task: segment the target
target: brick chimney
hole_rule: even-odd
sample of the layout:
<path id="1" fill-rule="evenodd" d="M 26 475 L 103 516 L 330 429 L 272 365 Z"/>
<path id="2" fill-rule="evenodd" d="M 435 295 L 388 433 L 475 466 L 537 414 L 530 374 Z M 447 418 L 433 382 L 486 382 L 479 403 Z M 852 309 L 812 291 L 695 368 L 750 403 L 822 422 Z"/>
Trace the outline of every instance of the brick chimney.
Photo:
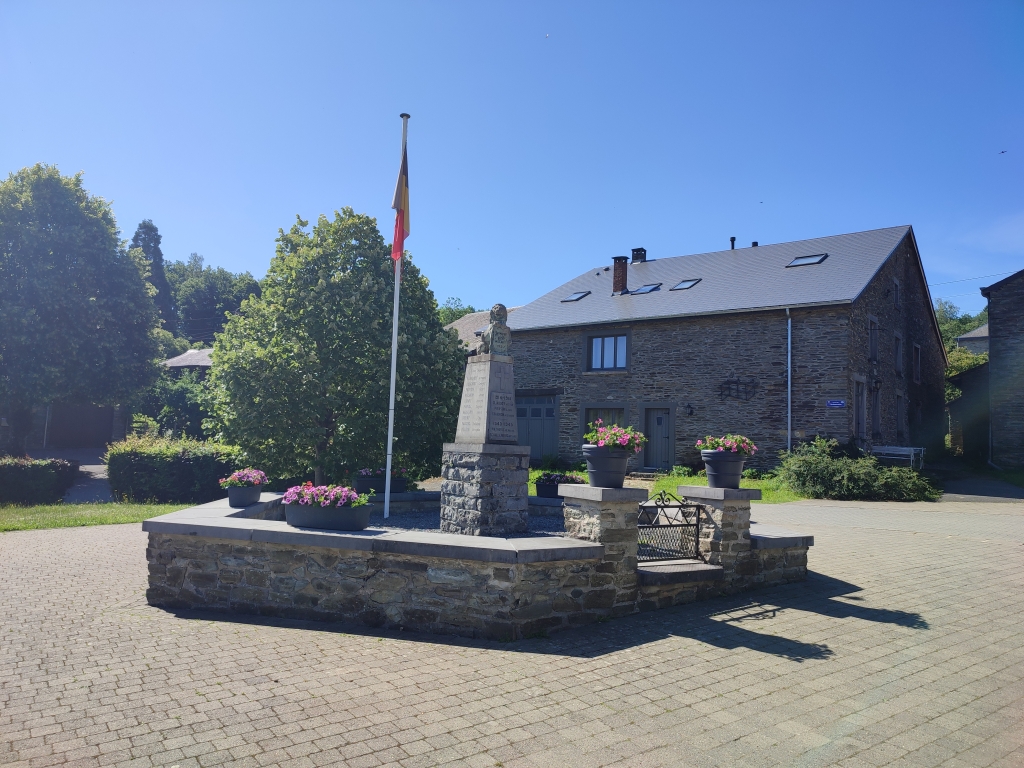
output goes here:
<path id="1" fill-rule="evenodd" d="M 628 290 L 627 283 L 628 257 L 624 256 L 615 256 L 613 259 L 613 294 L 622 294 Z"/>

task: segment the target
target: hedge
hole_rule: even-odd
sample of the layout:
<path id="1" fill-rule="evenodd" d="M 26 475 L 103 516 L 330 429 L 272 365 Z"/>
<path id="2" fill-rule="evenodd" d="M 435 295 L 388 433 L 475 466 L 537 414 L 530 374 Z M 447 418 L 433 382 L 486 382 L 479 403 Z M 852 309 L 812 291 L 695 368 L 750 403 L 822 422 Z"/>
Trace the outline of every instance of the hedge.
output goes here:
<path id="1" fill-rule="evenodd" d="M 125 501 L 206 503 L 225 496 L 226 492 L 219 487 L 219 480 L 244 466 L 239 448 L 233 446 L 190 439 L 172 439 L 149 436 L 135 436 L 110 446 L 105 458 L 110 486 L 114 498 Z"/>
<path id="2" fill-rule="evenodd" d="M 0 457 L 0 504 L 34 505 L 59 503 L 69 488 L 73 485 L 79 469 L 78 463 L 59 459 L 44 459 L 36 460 L 26 457 Z"/>
<path id="3" fill-rule="evenodd" d="M 908 467 L 881 466 L 876 459 L 851 448 L 841 449 L 835 439 L 828 440 L 819 436 L 811 442 L 799 446 L 788 454 L 783 453 L 778 476 L 795 491 L 808 497 L 844 500 L 908 501 L 936 501 L 941 494 L 924 477 Z"/>

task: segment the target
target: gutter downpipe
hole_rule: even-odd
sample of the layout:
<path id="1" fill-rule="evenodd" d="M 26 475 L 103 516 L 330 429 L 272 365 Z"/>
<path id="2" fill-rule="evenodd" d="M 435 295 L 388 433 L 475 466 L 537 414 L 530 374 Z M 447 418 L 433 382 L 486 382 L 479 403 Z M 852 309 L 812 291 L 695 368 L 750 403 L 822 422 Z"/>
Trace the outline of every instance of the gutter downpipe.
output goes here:
<path id="1" fill-rule="evenodd" d="M 792 319 L 789 307 L 786 307 L 787 327 L 787 452 L 791 452 L 792 430 Z"/>

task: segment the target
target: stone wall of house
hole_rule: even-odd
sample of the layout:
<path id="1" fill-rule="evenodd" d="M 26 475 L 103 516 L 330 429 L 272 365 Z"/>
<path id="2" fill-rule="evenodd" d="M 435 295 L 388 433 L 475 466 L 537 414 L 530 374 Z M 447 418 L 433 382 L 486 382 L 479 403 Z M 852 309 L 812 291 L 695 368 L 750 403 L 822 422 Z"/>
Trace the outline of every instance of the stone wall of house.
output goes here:
<path id="1" fill-rule="evenodd" d="M 1013 468 L 1024 466 L 1024 310 L 1024 270 L 1001 282 L 997 287 L 989 292 L 990 361 L 989 366 L 992 454 L 992 461 L 1000 467 Z"/>
<path id="2" fill-rule="evenodd" d="M 669 408 L 674 429 L 675 464 L 701 465 L 695 441 L 708 434 L 741 433 L 753 439 L 761 449 L 752 466 L 772 466 L 787 443 L 786 355 L 787 321 L 784 310 L 641 322 L 617 327 L 514 332 L 513 346 L 517 387 L 525 389 L 559 388 L 559 454 L 566 458 L 580 460 L 586 408 L 624 408 L 626 422 L 643 431 L 646 408 Z M 847 398 L 848 374 L 846 359 L 848 307 L 793 310 L 793 428 L 795 441 L 818 433 L 846 437 L 851 430 L 852 411 L 826 408 L 826 400 Z M 585 348 L 591 335 L 629 333 L 630 363 L 627 372 L 585 372 Z M 641 454 L 631 459 L 631 468 L 642 466 Z"/>
<path id="3" fill-rule="evenodd" d="M 516 639 L 555 629 L 585 624 L 615 613 L 613 578 L 598 560 L 575 560 L 511 565 L 478 561 L 236 541 L 196 536 L 150 533 L 147 557 L 149 564 L 148 602 L 153 605 L 181 609 L 200 608 L 284 618 L 358 622 L 371 627 L 403 628 L 446 634 L 499 639 Z"/>
<path id="4" fill-rule="evenodd" d="M 521 390 L 552 391 L 559 395 L 559 455 L 570 460 L 580 460 L 586 408 L 623 408 L 626 423 L 644 431 L 646 408 L 670 407 L 676 464 L 701 465 L 694 443 L 706 434 L 744 433 L 762 449 L 749 466 L 772 466 L 787 443 L 787 403 L 786 378 L 787 322 L 784 310 L 636 322 L 609 326 L 513 332 L 516 384 Z M 855 374 L 870 384 L 879 381 L 882 407 L 880 444 L 936 445 L 942 435 L 944 357 L 910 237 L 902 242 L 855 304 L 792 310 L 792 426 L 794 443 L 821 434 L 846 442 L 854 433 Z M 624 371 L 586 372 L 586 348 L 591 336 L 619 334 L 629 336 L 629 368 Z M 870 365 L 868 360 L 868 314 L 879 320 L 879 361 Z M 912 350 L 915 343 L 922 345 L 922 383 L 912 382 Z M 903 374 L 895 372 L 894 337 L 901 332 L 905 343 Z M 896 393 L 905 394 L 905 428 L 897 440 Z M 867 391 L 867 443 L 871 444 L 871 391 Z M 901 307 L 895 307 L 894 284 L 901 281 Z M 642 453 L 631 459 L 631 469 L 642 467 Z M 845 401 L 845 408 L 828 408 L 829 400 Z"/>
<path id="5" fill-rule="evenodd" d="M 852 434 L 856 376 L 866 383 L 866 438 L 863 445 L 913 445 L 941 451 L 944 432 L 944 392 L 945 358 L 912 239 L 908 235 L 899 245 L 852 307 L 850 313 L 849 357 L 851 374 L 847 398 Z M 875 318 L 878 324 L 878 353 L 876 361 L 870 359 L 869 320 Z M 878 433 L 873 432 L 872 409 L 872 391 L 879 391 L 880 429 Z M 915 344 L 921 346 L 921 374 L 919 383 L 914 380 L 913 359 Z M 897 394 L 905 397 L 902 429 L 897 423 Z M 903 339 L 902 368 L 896 364 L 897 334 Z M 896 302 L 898 283 L 900 300 Z"/>

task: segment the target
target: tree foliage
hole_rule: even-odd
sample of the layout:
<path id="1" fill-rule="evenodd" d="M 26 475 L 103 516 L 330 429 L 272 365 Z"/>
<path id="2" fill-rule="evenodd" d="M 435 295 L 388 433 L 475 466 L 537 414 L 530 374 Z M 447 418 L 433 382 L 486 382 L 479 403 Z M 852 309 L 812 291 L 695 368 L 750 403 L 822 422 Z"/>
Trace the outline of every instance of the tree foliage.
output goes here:
<path id="1" fill-rule="evenodd" d="M 461 299 L 454 297 L 449 297 L 444 303 L 438 307 L 438 316 L 443 327 L 453 322 L 466 315 L 478 311 L 471 305 L 463 305 Z"/>
<path id="2" fill-rule="evenodd" d="M 373 219 L 345 207 L 331 219 L 321 216 L 311 231 L 301 218 L 288 232 L 279 231 L 277 251 L 264 282 L 262 296 L 247 299 L 215 342 L 210 386 L 214 408 L 224 440 L 245 448 L 253 465 L 278 475 L 298 475 L 313 469 L 318 483 L 327 478 L 336 480 L 358 468 L 382 466 L 385 457 L 394 275 L 390 252 Z M 419 474 L 438 472 L 442 442 L 453 438 L 458 412 L 464 358 L 454 334 L 442 328 L 428 282 L 407 256 L 403 262 L 399 332 L 398 378 L 395 425 L 395 453 L 399 464 Z"/>
<path id="3" fill-rule="evenodd" d="M 154 288 L 147 282 L 148 265 L 140 249 L 128 250 L 120 240 L 116 221 L 108 203 L 83 189 L 81 174 L 63 177 L 55 167 L 39 164 L 12 174 L 0 184 L 0 395 L 10 403 L 16 450 L 21 450 L 31 422 L 31 407 L 52 401 L 110 404 L 125 402 L 155 377 L 157 311 L 152 298 Z"/>
<path id="4" fill-rule="evenodd" d="M 961 313 L 960 309 L 953 303 L 939 298 L 936 302 L 936 316 L 943 342 L 948 353 L 955 349 L 957 337 L 976 329 L 988 322 L 988 309 L 984 309 L 975 316 L 968 313 Z"/>
<path id="5" fill-rule="evenodd" d="M 176 372 L 165 370 L 146 392 L 136 412 L 153 419 L 156 423 L 160 435 L 173 438 L 191 438 L 200 440 L 206 437 L 202 423 L 212 415 L 207 411 L 203 383 L 199 372 L 187 370 Z"/>
<path id="6" fill-rule="evenodd" d="M 139 224 L 131 241 L 131 249 L 141 249 L 149 263 L 150 282 L 156 290 L 155 301 L 164 329 L 174 336 L 177 331 L 177 318 L 171 289 L 166 277 L 163 256 L 160 246 L 162 238 L 152 220 L 146 219 Z"/>
<path id="7" fill-rule="evenodd" d="M 194 252 L 187 262 L 175 261 L 167 264 L 166 273 L 174 299 L 179 333 L 193 342 L 212 343 L 215 335 L 223 330 L 226 320 L 226 314 L 237 312 L 242 302 L 251 295 L 260 296 L 260 283 L 248 272 L 236 274 L 222 268 L 204 267 L 204 257 Z"/>

